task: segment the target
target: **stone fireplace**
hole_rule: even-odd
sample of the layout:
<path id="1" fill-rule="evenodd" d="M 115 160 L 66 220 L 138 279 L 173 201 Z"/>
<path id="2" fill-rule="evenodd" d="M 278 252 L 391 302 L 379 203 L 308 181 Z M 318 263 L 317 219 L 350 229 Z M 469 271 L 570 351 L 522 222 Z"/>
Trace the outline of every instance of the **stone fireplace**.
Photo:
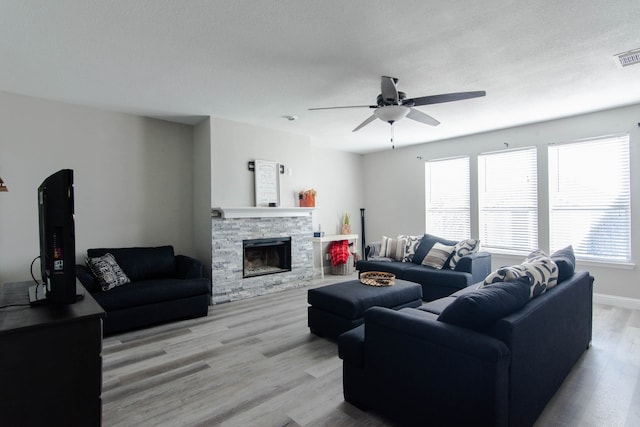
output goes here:
<path id="1" fill-rule="evenodd" d="M 312 208 L 215 208 L 212 212 L 212 302 L 215 304 L 252 297 L 282 290 L 307 285 L 313 277 L 313 243 Z"/>

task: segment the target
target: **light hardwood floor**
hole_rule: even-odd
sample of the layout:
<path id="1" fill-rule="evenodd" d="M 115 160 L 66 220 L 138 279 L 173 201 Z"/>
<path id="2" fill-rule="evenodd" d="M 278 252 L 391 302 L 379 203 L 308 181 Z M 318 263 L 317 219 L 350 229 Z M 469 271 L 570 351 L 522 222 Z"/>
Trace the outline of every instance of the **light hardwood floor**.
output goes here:
<path id="1" fill-rule="evenodd" d="M 387 426 L 392 424 L 374 414 L 361 411 L 342 400 L 342 363 L 338 357 L 336 343 L 311 335 L 307 327 L 307 289 L 347 279 L 343 276 L 334 276 L 323 280 L 317 280 L 310 286 L 241 301 L 211 306 L 208 317 L 177 322 L 105 338 L 103 352 L 103 426 Z M 602 305 L 594 305 L 593 345 L 583 356 L 538 420 L 536 426 L 640 426 L 640 312 Z"/>

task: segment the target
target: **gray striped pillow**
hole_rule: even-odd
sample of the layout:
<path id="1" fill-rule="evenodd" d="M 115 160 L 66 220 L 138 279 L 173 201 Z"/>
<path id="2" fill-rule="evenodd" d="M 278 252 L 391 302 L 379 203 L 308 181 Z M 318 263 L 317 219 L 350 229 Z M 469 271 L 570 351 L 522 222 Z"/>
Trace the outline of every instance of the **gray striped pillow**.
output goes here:
<path id="1" fill-rule="evenodd" d="M 447 246 L 438 242 L 436 242 L 427 254 L 421 264 L 427 266 L 437 269 L 442 269 L 443 266 L 453 252 L 456 246 Z"/>

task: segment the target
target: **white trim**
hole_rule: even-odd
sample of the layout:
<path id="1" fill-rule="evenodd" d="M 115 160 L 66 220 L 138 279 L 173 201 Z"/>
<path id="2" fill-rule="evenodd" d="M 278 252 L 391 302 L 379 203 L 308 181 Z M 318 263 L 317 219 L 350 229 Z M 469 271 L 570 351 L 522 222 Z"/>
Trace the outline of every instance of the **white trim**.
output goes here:
<path id="1" fill-rule="evenodd" d="M 612 295 L 593 293 L 593 299 L 595 303 L 597 303 L 619 307 L 629 309 L 640 310 L 640 299 L 631 298 Z"/>
<path id="2" fill-rule="evenodd" d="M 315 208 L 285 207 L 216 207 L 212 209 L 212 216 L 221 217 L 224 219 L 233 218 L 253 218 L 276 217 L 291 217 L 310 216 Z"/>

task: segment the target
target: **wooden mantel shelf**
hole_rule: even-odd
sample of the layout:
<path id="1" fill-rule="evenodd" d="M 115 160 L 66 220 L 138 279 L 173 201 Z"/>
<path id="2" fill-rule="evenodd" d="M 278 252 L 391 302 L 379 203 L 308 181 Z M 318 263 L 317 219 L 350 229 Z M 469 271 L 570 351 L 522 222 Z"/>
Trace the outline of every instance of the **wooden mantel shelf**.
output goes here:
<path id="1" fill-rule="evenodd" d="M 253 218 L 276 217 L 290 217 L 309 216 L 313 212 L 314 208 L 296 207 L 214 207 L 212 210 L 212 216 L 219 217 L 224 219 L 235 218 Z"/>

